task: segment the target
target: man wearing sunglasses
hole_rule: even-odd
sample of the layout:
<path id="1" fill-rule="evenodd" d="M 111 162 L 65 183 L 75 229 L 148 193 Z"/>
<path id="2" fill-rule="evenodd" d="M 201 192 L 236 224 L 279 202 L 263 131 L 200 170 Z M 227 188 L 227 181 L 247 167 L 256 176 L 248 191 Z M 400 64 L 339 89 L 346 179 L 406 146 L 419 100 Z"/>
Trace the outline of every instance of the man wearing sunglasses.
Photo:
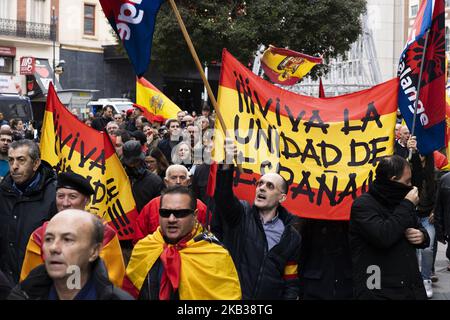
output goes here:
<path id="1" fill-rule="evenodd" d="M 161 196 L 159 214 L 160 227 L 152 234 L 139 241 L 134 248 L 126 272 L 123 288 L 137 298 L 143 300 L 230 300 L 241 299 L 241 292 L 238 275 L 231 256 L 212 234 L 205 232 L 203 228 L 197 221 L 196 199 L 188 188 L 181 186 L 177 186 L 164 190 Z"/>
<path id="2" fill-rule="evenodd" d="M 297 261 L 299 257 L 301 238 L 295 227 L 299 220 L 283 207 L 282 202 L 287 198 L 288 186 L 286 180 L 277 173 L 265 173 L 256 184 L 256 194 L 253 206 L 244 201 L 240 201 L 234 196 L 232 188 L 233 182 L 233 164 L 222 164 L 218 169 L 215 193 L 216 211 L 213 219 L 223 231 L 223 243 L 229 249 L 238 270 L 242 289 L 243 299 L 297 299 L 299 294 L 299 283 L 297 271 Z M 232 139 L 226 138 L 225 143 L 225 151 L 226 159 L 234 159 L 237 154 L 237 149 Z"/>
<path id="3" fill-rule="evenodd" d="M 141 210 L 137 220 L 137 231 L 135 234 L 134 242 L 135 242 L 156 231 L 159 224 L 160 197 L 158 196 L 147 203 Z M 175 164 L 170 166 L 166 170 L 166 175 L 164 179 L 164 182 L 167 188 L 178 186 L 188 187 L 190 184 L 190 180 L 189 173 L 186 167 L 182 165 Z M 201 200 L 197 199 L 197 206 L 198 211 L 197 220 L 203 225 L 205 225 L 207 208 L 205 204 Z"/>

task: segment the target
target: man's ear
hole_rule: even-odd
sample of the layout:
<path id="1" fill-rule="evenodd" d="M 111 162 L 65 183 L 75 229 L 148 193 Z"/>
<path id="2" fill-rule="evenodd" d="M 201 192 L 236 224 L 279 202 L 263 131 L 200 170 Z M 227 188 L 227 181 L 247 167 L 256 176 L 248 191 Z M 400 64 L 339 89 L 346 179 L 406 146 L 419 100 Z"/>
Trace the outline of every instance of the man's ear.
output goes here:
<path id="1" fill-rule="evenodd" d="M 281 196 L 279 200 L 279 204 L 280 203 L 284 202 L 287 198 L 287 194 L 283 193 L 282 195 L 281 193 Z"/>
<path id="2" fill-rule="evenodd" d="M 35 173 L 38 169 L 41 163 L 41 159 L 39 158 L 33 161 L 33 170 Z"/>
<path id="3" fill-rule="evenodd" d="M 92 262 L 96 260 L 99 256 L 102 246 L 102 244 L 101 243 L 97 243 L 92 249 L 91 254 L 89 258 L 89 262 Z"/>

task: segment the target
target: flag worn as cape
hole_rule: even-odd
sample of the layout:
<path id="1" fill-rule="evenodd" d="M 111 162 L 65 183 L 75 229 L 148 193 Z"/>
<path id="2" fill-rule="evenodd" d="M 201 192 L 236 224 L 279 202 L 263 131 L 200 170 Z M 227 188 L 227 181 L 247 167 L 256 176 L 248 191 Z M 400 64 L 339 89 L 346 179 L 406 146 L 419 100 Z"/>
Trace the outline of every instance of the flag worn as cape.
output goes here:
<path id="1" fill-rule="evenodd" d="M 289 49 L 277 48 L 271 45 L 269 47 L 264 53 L 261 59 L 261 65 L 265 74 L 269 77 L 272 82 L 284 85 L 292 85 L 298 82 L 303 77 L 317 64 L 321 64 L 324 60 L 320 57 L 314 57 L 297 52 Z"/>
<path id="2" fill-rule="evenodd" d="M 50 85 L 44 117 L 41 139 L 41 158 L 49 163 L 57 173 L 71 171 L 79 174 L 88 179 L 95 192 L 85 210 L 98 215 L 109 223 L 118 232 L 119 240 L 132 239 L 135 228 L 135 220 L 138 214 L 131 189 L 131 184 L 107 134 L 93 129 L 82 122 L 68 110 L 60 101 L 52 85 Z"/>
<path id="3" fill-rule="evenodd" d="M 177 118 L 177 113 L 182 110 L 173 102 L 152 84 L 149 81 L 142 77 L 136 81 L 136 103 L 141 106 L 145 108 L 151 113 L 155 115 L 160 115 L 166 119 Z"/>
<path id="4" fill-rule="evenodd" d="M 137 76 L 140 77 L 147 71 L 151 57 L 151 52 L 154 29 L 156 17 L 160 7 L 164 0 L 99 0 L 104 13 L 109 22 L 123 44 L 126 50 Z"/>
<path id="5" fill-rule="evenodd" d="M 181 258 L 181 269 L 179 286 L 178 291 L 181 300 L 241 300 L 241 291 L 240 284 L 237 272 L 231 257 L 227 250 L 217 243 L 208 241 L 203 239 L 198 239 L 201 235 L 203 231 L 200 226 L 192 239 L 187 242 L 187 246 L 179 250 Z M 126 275 L 123 288 L 134 295 L 138 294 L 148 273 L 163 251 L 164 247 L 171 244 L 166 244 L 161 232 L 161 227 L 157 228 L 156 232 L 139 241 L 134 247 L 131 258 L 126 270 Z"/>
<path id="6" fill-rule="evenodd" d="M 418 88 L 420 81 L 420 94 L 418 103 L 414 134 L 417 138 L 418 149 L 421 154 L 426 155 L 445 146 L 445 79 L 446 75 L 445 62 L 445 24 L 444 1 L 440 0 L 423 0 L 410 34 L 406 47 L 401 56 L 398 68 L 399 85 L 398 104 L 403 117 L 410 131 L 412 132 L 414 109 Z M 423 69 L 422 80 L 419 77 L 424 51 L 426 49 Z M 427 47 L 425 49 L 426 32 L 429 30 Z"/>

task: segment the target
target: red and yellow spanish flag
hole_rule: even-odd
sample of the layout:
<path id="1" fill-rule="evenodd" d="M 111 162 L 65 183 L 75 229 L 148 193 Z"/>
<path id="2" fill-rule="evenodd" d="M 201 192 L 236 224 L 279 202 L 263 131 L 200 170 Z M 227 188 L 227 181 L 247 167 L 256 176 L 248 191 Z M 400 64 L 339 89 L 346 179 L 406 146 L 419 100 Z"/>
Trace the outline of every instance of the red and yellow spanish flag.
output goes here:
<path id="1" fill-rule="evenodd" d="M 178 291 L 180 300 L 239 300 L 242 298 L 240 284 L 238 274 L 233 261 L 228 251 L 222 246 L 213 242 L 198 238 L 203 231 L 202 227 L 197 229 L 192 238 L 182 247 L 177 247 L 181 262 L 179 273 L 179 283 L 171 285 L 174 287 L 178 287 Z M 161 232 L 161 227 L 160 227 L 152 234 L 147 236 L 136 244 L 134 248 L 129 262 L 126 269 L 126 276 L 123 283 L 123 289 L 127 291 L 137 298 L 141 289 L 145 283 L 147 275 L 155 263 L 167 247 L 172 247 L 172 244 L 167 244 L 164 239 Z M 175 265 L 170 272 L 177 272 Z"/>
<path id="2" fill-rule="evenodd" d="M 118 233 L 119 239 L 132 239 L 135 231 L 135 219 L 138 215 L 131 189 L 131 185 L 123 167 L 107 134 L 93 129 L 77 119 L 59 100 L 53 86 L 50 86 L 48 94 L 41 138 L 41 158 L 49 163 L 57 173 L 61 172 L 70 171 L 80 174 L 89 180 L 95 192 L 86 208 L 90 212 L 98 215 L 109 223 Z"/>
<path id="3" fill-rule="evenodd" d="M 269 44 L 269 48 L 264 53 L 261 59 L 261 65 L 265 73 L 270 79 L 272 82 L 284 85 L 293 85 L 306 75 L 316 64 L 321 64 L 324 60 L 320 57 L 314 57 L 284 48 L 277 48 Z"/>
<path id="4" fill-rule="evenodd" d="M 369 89 L 351 94 L 323 99 L 299 95 L 282 89 L 258 77 L 236 60 L 228 51 L 224 50 L 218 97 L 219 108 L 230 137 L 234 137 L 238 150 L 242 155 L 243 172 L 235 171 L 235 192 L 238 198 L 253 202 L 255 193 L 255 183 L 262 174 L 269 172 L 279 172 L 290 184 L 287 200 L 282 204 L 290 211 L 302 217 L 319 219 L 348 220 L 353 200 L 362 193 L 368 190 L 368 186 L 375 177 L 375 169 L 379 159 L 384 156 L 393 154 L 394 138 L 394 129 L 396 121 L 398 79 L 396 78 Z M 216 122 L 215 159 L 219 161 L 223 160 L 223 133 L 220 127 L 220 123 Z"/>
<path id="5" fill-rule="evenodd" d="M 177 114 L 181 109 L 152 84 L 147 80 L 143 77 L 136 80 L 136 103 L 141 106 L 145 107 L 149 112 L 155 115 L 160 115 L 166 119 L 177 118 Z"/>

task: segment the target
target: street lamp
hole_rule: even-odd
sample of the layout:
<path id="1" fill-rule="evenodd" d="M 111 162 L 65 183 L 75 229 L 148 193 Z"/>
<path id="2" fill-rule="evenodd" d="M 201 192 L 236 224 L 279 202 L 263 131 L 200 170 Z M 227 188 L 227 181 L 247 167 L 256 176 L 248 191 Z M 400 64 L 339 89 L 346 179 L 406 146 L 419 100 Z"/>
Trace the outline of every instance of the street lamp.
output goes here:
<path id="1" fill-rule="evenodd" d="M 56 59 L 55 55 L 56 47 L 56 26 L 57 18 L 55 14 L 55 6 L 52 6 L 51 26 L 52 33 L 53 49 L 53 85 L 55 85 L 55 79 L 56 75 L 55 71 L 56 65 Z"/>

